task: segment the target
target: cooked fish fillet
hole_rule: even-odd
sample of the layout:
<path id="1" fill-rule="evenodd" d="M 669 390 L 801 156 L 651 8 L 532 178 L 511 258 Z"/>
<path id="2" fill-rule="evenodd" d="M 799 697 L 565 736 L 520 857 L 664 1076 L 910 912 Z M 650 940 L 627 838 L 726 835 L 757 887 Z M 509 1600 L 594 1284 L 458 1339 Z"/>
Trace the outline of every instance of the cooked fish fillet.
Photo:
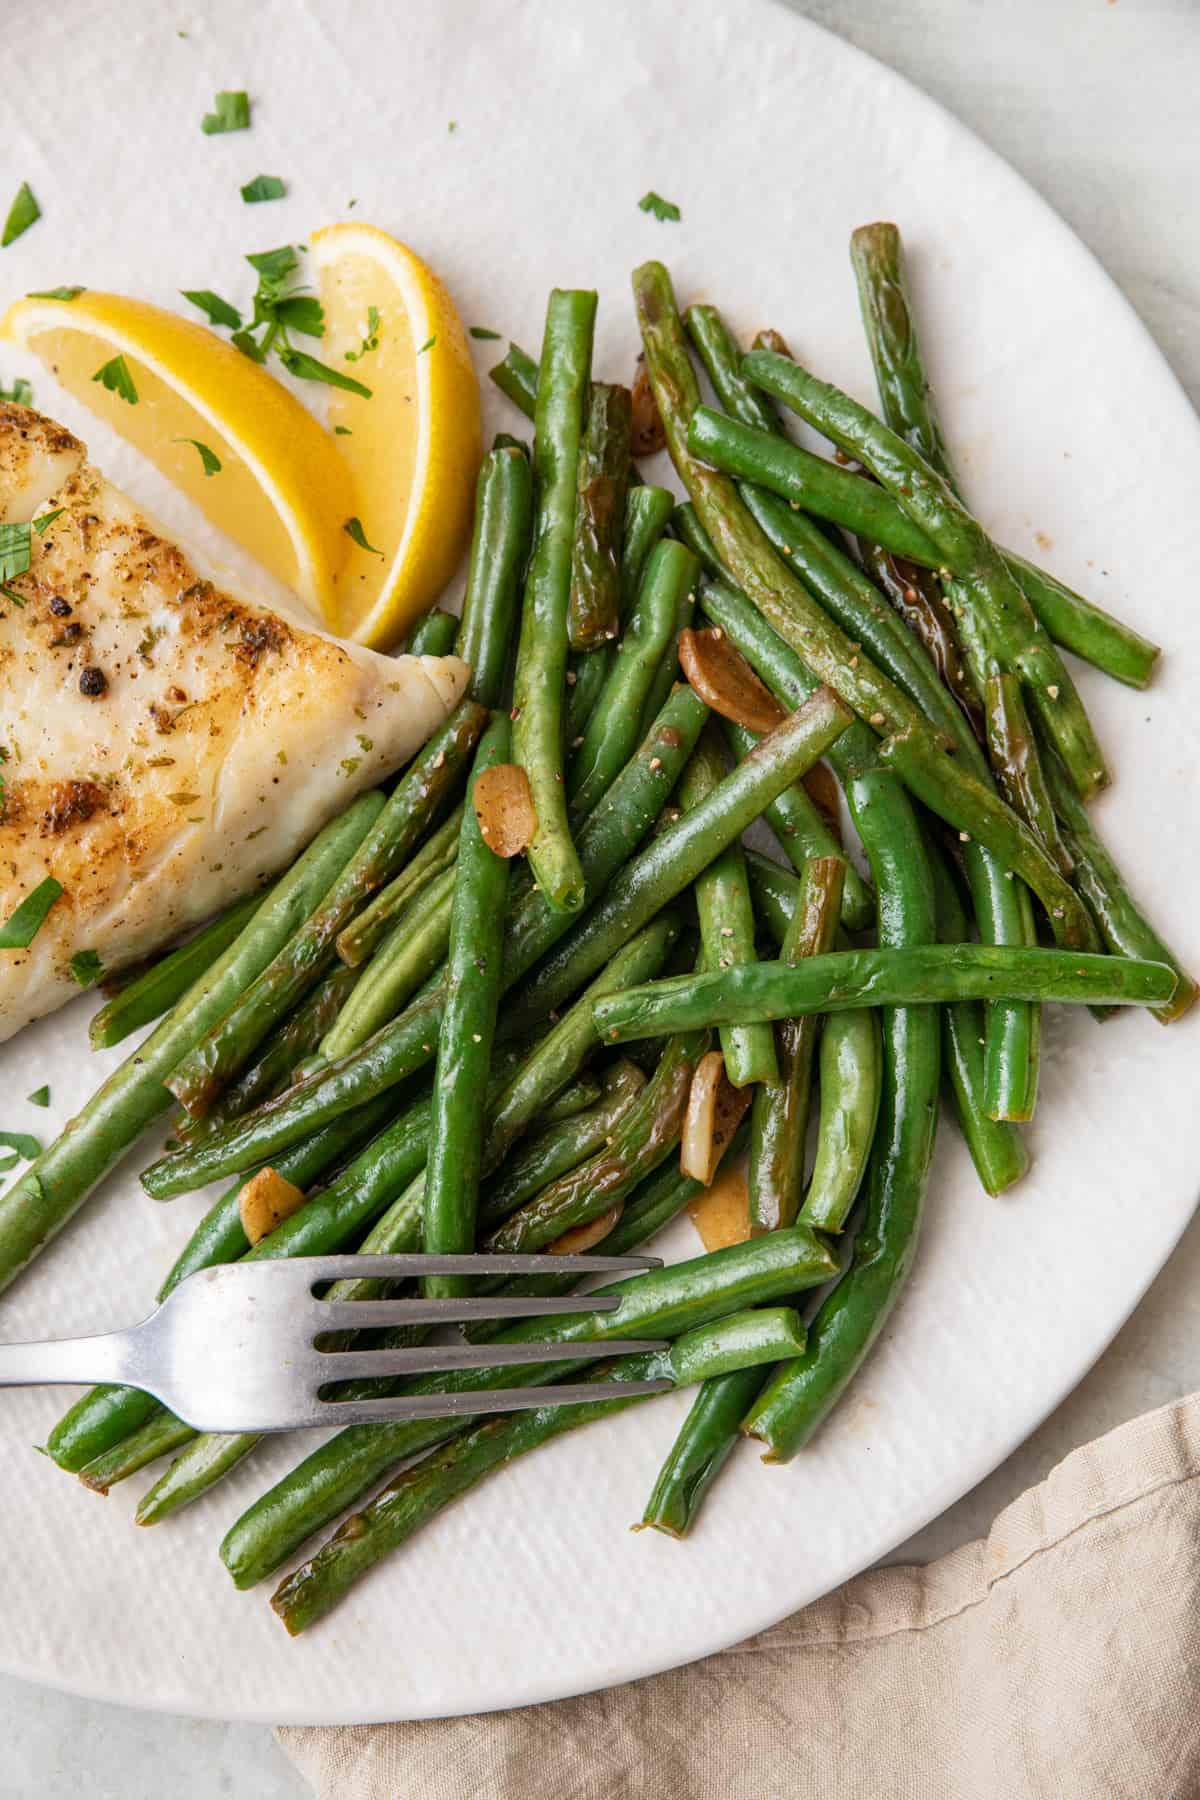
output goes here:
<path id="1" fill-rule="evenodd" d="M 68 966 L 73 953 L 91 949 L 110 970 L 140 959 L 280 870 L 352 796 L 407 760 L 461 696 L 468 671 L 458 658 L 388 658 L 355 646 L 337 644 L 257 604 L 246 604 L 201 578 L 183 551 L 152 528 L 134 505 L 88 462 L 82 442 L 30 409 L 0 404 L 0 520 L 20 523 L 60 507 L 45 533 L 31 532 L 31 566 L 0 595 L 0 923 L 49 874 L 65 888 L 27 951 L 0 950 L 0 1041 L 78 992 Z"/>

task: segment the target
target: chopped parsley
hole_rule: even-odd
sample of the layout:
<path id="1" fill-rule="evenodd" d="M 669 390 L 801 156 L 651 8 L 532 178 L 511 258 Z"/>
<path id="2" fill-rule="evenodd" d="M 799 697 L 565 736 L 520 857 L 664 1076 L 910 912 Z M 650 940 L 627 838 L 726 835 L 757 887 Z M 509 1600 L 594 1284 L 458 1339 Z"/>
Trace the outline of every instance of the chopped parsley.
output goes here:
<path id="1" fill-rule="evenodd" d="M 33 395 L 30 383 L 23 378 L 16 378 L 9 388 L 0 383 L 0 401 L 5 401 L 27 406 L 32 404 Z"/>
<path id="2" fill-rule="evenodd" d="M 651 214 L 660 221 L 669 222 L 678 222 L 681 217 L 680 208 L 675 204 L 666 200 L 651 189 L 637 202 L 641 211 Z"/>
<path id="3" fill-rule="evenodd" d="M 364 384 L 309 355 L 290 346 L 278 347 L 278 355 L 285 369 L 292 375 L 302 379 L 319 381 L 331 386 L 349 391 L 366 398 L 370 398 L 373 391 Z"/>
<path id="4" fill-rule="evenodd" d="M 212 324 L 229 327 L 233 330 L 240 330 L 242 326 L 242 316 L 234 307 L 210 290 L 180 290 L 183 297 L 206 314 Z"/>
<path id="5" fill-rule="evenodd" d="M 248 183 L 240 187 L 241 198 L 247 203 L 259 203 L 284 198 L 287 191 L 284 181 L 275 175 L 260 174 Z"/>
<path id="6" fill-rule="evenodd" d="M 196 450 L 200 457 L 205 476 L 210 477 L 222 471 L 222 464 L 220 460 L 210 447 L 201 441 L 193 438 L 181 437 L 171 440 L 177 443 L 191 444 Z"/>
<path id="7" fill-rule="evenodd" d="M 0 583 L 6 583 L 28 571 L 31 560 L 31 527 L 29 523 L 8 522 L 0 524 Z"/>
<path id="8" fill-rule="evenodd" d="M 119 354 L 96 371 L 92 379 L 101 383 L 107 390 L 116 394 L 127 403 L 134 404 L 138 402 L 138 393 L 130 371 L 123 355 Z"/>
<path id="9" fill-rule="evenodd" d="M 295 248 L 288 244 L 274 250 L 249 254 L 246 258 L 258 275 L 252 315 L 245 325 L 235 310 L 208 289 L 189 292 L 185 296 L 207 313 L 212 323 L 232 326 L 231 344 L 243 354 L 261 366 L 274 350 L 284 368 L 296 378 L 321 382 L 370 398 L 372 392 L 367 386 L 294 346 L 291 339 L 292 332 L 320 339 L 325 331 L 324 311 L 318 299 L 289 284 L 300 268 Z"/>
<path id="10" fill-rule="evenodd" d="M 31 1161 L 41 1154 L 43 1147 L 39 1140 L 30 1134 L 10 1131 L 0 1129 L 0 1147 L 14 1151 L 20 1158 Z"/>
<path id="11" fill-rule="evenodd" d="M 420 355 L 431 349 L 437 342 L 436 334 L 426 340 L 426 342 L 420 346 L 416 354 Z"/>
<path id="12" fill-rule="evenodd" d="M 484 341 L 498 341 L 503 335 L 491 329 L 479 326 L 470 326 L 469 335 L 474 339 Z"/>
<path id="13" fill-rule="evenodd" d="M 43 536 L 57 518 L 63 514 L 64 508 L 58 507 L 37 517 L 32 523 L 39 536 Z"/>
<path id="14" fill-rule="evenodd" d="M 88 949 L 75 953 L 70 960 L 70 972 L 73 978 L 81 988 L 87 988 L 95 984 L 104 971 L 100 956 L 93 950 Z"/>
<path id="15" fill-rule="evenodd" d="M 35 1090 L 27 1096 L 27 1103 L 44 1108 L 49 1107 L 50 1103 L 50 1089 L 48 1085 L 44 1085 Z"/>
<path id="16" fill-rule="evenodd" d="M 360 519 L 353 515 L 345 523 L 343 528 L 355 544 L 368 553 L 382 557 L 384 553 L 369 544 Z"/>
<path id="17" fill-rule="evenodd" d="M 345 352 L 345 360 L 355 362 L 360 360 L 369 353 L 377 349 L 379 340 L 380 313 L 377 307 L 370 305 L 367 311 L 367 328 L 358 350 Z"/>
<path id="18" fill-rule="evenodd" d="M 35 197 L 27 182 L 22 182 L 11 204 L 0 239 L 0 248 L 7 247 L 26 232 L 41 216 L 41 210 Z"/>
<path id="19" fill-rule="evenodd" d="M 203 116 L 201 129 L 207 135 L 216 135 L 250 128 L 250 104 L 246 91 L 218 91 L 215 97 L 213 110 Z"/>
<path id="20" fill-rule="evenodd" d="M 34 291 L 29 292 L 26 297 L 37 298 L 44 298 L 67 302 L 73 301 L 86 290 L 82 285 L 65 285 L 46 290 Z"/>
<path id="21" fill-rule="evenodd" d="M 336 425 L 334 428 L 335 435 L 353 435 L 352 430 L 342 425 Z"/>
<path id="22" fill-rule="evenodd" d="M 26 949 L 33 941 L 53 906 L 64 891 L 62 886 L 54 877 L 46 877 L 17 907 L 7 920 L 0 927 L 0 949 Z"/>

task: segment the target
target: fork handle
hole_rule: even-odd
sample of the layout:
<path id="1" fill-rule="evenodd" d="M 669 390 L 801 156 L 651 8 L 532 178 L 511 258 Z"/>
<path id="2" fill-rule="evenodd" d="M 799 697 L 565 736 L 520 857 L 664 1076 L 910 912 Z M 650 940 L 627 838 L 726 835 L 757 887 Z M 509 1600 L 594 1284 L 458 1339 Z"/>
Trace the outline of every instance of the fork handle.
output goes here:
<path id="1" fill-rule="evenodd" d="M 145 1371 L 135 1350 L 133 1332 L 115 1332 L 79 1338 L 0 1344 L 0 1387 L 39 1385 L 117 1383 L 144 1386 Z"/>

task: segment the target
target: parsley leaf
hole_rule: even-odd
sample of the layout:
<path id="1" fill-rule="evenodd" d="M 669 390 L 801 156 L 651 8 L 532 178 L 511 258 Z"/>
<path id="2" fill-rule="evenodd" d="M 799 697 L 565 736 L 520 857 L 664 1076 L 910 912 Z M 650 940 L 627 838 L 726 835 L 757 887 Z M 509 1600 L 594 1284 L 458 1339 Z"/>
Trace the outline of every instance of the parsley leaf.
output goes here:
<path id="1" fill-rule="evenodd" d="M 0 401 L 5 401 L 27 406 L 32 404 L 33 395 L 30 383 L 23 378 L 16 378 L 9 388 L 0 383 Z"/>
<path id="2" fill-rule="evenodd" d="M 211 448 L 201 441 L 187 437 L 180 437 L 172 440 L 173 442 L 190 444 L 195 448 L 200 457 L 205 476 L 209 477 L 221 472 L 223 465 Z"/>
<path id="3" fill-rule="evenodd" d="M 221 134 L 250 128 L 250 106 L 246 91 L 218 91 L 214 100 L 214 110 L 203 116 L 201 129 L 207 135 Z"/>
<path id="4" fill-rule="evenodd" d="M 29 947 L 53 906 L 64 890 L 61 884 L 52 877 L 46 877 L 17 907 L 7 920 L 0 927 L 0 949 L 24 949 Z"/>
<path id="5" fill-rule="evenodd" d="M 261 364 L 266 362 L 266 352 L 247 330 L 240 330 L 233 333 L 231 341 L 236 348 L 254 362 Z"/>
<path id="6" fill-rule="evenodd" d="M 85 988 L 92 986 L 100 977 L 103 972 L 103 967 L 99 955 L 93 950 L 88 949 L 75 953 L 70 960 L 70 972 L 73 978 L 80 987 Z"/>
<path id="7" fill-rule="evenodd" d="M 278 350 L 280 360 L 286 370 L 298 378 L 314 380 L 370 398 L 373 391 L 363 384 L 313 357 L 288 345 L 282 345 Z"/>
<path id="8" fill-rule="evenodd" d="M 20 1159 L 15 1151 L 0 1152 L 0 1175 L 6 1174 L 14 1168 Z"/>
<path id="9" fill-rule="evenodd" d="M 242 325 L 241 315 L 234 307 L 210 290 L 181 290 L 182 296 L 206 314 L 212 324 L 225 326 L 238 331 Z"/>
<path id="10" fill-rule="evenodd" d="M 46 290 L 32 291 L 25 297 L 52 299 L 67 302 L 75 300 L 86 289 L 81 285 L 65 285 Z"/>
<path id="11" fill-rule="evenodd" d="M 324 312 L 321 303 L 313 295 L 293 294 L 276 301 L 273 306 L 275 321 L 286 330 L 293 330 L 318 338 L 324 336 Z"/>
<path id="12" fill-rule="evenodd" d="M 59 507 L 36 517 L 32 524 L 39 536 L 43 536 L 57 518 L 63 514 L 64 508 Z"/>
<path id="13" fill-rule="evenodd" d="M 108 391 L 116 393 L 121 399 L 131 404 L 138 403 L 138 393 L 124 356 L 119 354 L 96 371 L 92 379 L 101 383 Z"/>
<path id="14" fill-rule="evenodd" d="M 50 1089 L 48 1085 L 44 1085 L 27 1096 L 28 1103 L 44 1108 L 50 1106 Z"/>
<path id="15" fill-rule="evenodd" d="M 260 174 L 250 182 L 240 187 L 241 198 L 247 203 L 259 203 L 283 198 L 287 192 L 285 184 L 281 178 L 272 175 Z"/>
<path id="16" fill-rule="evenodd" d="M 351 538 L 353 542 L 366 552 L 382 558 L 384 553 L 369 544 L 361 522 L 355 515 L 345 522 L 343 529 Z"/>
<path id="17" fill-rule="evenodd" d="M 288 245 L 272 251 L 248 254 L 245 259 L 263 279 L 260 283 L 260 295 L 269 283 L 275 285 L 275 290 L 267 297 L 274 299 L 279 297 L 279 288 L 285 279 L 298 269 L 298 260 L 292 246 Z"/>
<path id="18" fill-rule="evenodd" d="M 0 248 L 8 246 L 26 232 L 41 216 L 41 210 L 27 182 L 22 182 L 11 204 L 0 240 Z"/>
<path id="19" fill-rule="evenodd" d="M 31 560 L 31 526 L 27 523 L 8 522 L 0 524 L 0 583 L 6 583 L 28 571 Z"/>
<path id="20" fill-rule="evenodd" d="M 678 205 L 664 199 L 651 189 L 637 202 L 641 211 L 653 214 L 659 221 L 678 222 L 682 216 Z"/>
<path id="21" fill-rule="evenodd" d="M 484 341 L 498 341 L 503 335 L 489 328 L 472 325 L 469 329 L 469 335 L 474 339 Z"/>
<path id="22" fill-rule="evenodd" d="M 43 1147 L 39 1140 L 30 1134 L 0 1130 L 0 1146 L 15 1151 L 20 1158 L 31 1161 L 40 1155 Z"/>
<path id="23" fill-rule="evenodd" d="M 380 316 L 378 308 L 371 304 L 367 311 L 367 329 L 358 350 L 345 352 L 345 360 L 356 362 L 378 347 L 379 337 Z"/>

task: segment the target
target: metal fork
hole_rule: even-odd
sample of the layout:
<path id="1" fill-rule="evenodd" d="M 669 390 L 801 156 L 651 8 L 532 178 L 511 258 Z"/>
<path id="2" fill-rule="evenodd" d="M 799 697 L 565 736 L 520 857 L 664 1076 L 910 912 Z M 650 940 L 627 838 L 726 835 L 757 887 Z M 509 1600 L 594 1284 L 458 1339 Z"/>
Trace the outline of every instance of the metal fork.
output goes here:
<path id="1" fill-rule="evenodd" d="M 504 1275 L 631 1273 L 662 1266 L 658 1258 L 582 1255 L 363 1255 L 238 1262 L 197 1272 L 182 1281 L 153 1313 L 129 1330 L 81 1338 L 0 1345 L 0 1387 L 48 1384 L 115 1383 L 145 1390 L 195 1429 L 218 1432 L 268 1432 L 295 1428 L 482 1414 L 664 1391 L 673 1384 L 666 1380 L 488 1389 L 339 1400 L 323 1392 L 332 1383 L 618 1356 L 666 1349 L 658 1339 L 477 1345 L 459 1342 L 406 1347 L 321 1349 L 314 1340 L 340 1331 L 403 1326 L 437 1326 L 615 1310 L 619 1295 L 575 1295 L 560 1299 L 497 1295 L 439 1299 L 405 1296 L 380 1300 L 340 1301 L 315 1297 L 313 1287 L 342 1278 L 381 1278 L 396 1281 L 433 1274 Z"/>

